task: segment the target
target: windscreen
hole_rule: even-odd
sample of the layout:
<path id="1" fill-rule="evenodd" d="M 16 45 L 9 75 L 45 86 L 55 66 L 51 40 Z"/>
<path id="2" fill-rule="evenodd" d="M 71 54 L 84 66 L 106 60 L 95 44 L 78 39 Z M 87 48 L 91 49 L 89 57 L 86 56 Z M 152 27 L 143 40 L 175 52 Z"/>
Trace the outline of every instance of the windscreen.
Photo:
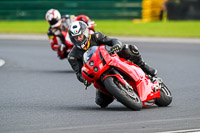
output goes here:
<path id="1" fill-rule="evenodd" d="M 83 58 L 83 62 L 84 64 L 88 62 L 91 58 L 98 47 L 99 46 L 95 46 L 91 47 L 84 53 Z"/>

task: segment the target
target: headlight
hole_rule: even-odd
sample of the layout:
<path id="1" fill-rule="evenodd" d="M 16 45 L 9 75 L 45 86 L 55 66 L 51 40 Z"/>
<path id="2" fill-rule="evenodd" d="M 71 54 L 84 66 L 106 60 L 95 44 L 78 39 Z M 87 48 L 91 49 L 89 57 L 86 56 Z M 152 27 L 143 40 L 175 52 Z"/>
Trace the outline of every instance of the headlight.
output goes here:
<path id="1" fill-rule="evenodd" d="M 98 67 L 94 67 L 93 71 L 94 70 L 96 72 L 98 72 L 99 68 L 98 70 Z"/>
<path id="2" fill-rule="evenodd" d="M 94 61 L 90 61 L 89 64 L 91 67 L 94 65 Z"/>

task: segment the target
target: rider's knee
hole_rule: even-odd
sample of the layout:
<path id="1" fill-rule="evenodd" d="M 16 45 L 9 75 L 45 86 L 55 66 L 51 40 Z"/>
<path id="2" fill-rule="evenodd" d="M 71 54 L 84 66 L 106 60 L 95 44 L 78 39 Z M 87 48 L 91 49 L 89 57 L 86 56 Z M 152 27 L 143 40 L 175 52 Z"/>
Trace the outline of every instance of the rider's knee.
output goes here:
<path id="1" fill-rule="evenodd" d="M 129 45 L 129 48 L 132 54 L 137 55 L 139 55 L 139 51 L 137 47 L 138 46 L 133 45 Z"/>
<path id="2" fill-rule="evenodd" d="M 138 48 L 134 45 L 126 44 L 125 44 L 120 52 L 119 51 L 119 56 L 123 58 L 128 59 L 134 56 L 138 56 L 139 54 Z"/>
<path id="3" fill-rule="evenodd" d="M 103 108 L 107 107 L 111 102 L 113 102 L 114 99 L 97 90 L 96 95 L 95 101 L 97 105 L 98 105 Z"/>

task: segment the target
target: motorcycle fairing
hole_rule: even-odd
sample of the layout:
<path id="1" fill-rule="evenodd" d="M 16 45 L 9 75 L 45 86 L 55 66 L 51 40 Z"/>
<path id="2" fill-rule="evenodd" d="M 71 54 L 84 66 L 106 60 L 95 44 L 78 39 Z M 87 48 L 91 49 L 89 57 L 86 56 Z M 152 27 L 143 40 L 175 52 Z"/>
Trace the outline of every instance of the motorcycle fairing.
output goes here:
<path id="1" fill-rule="evenodd" d="M 111 55 L 105 50 L 105 46 L 100 46 L 100 51 L 107 65 L 112 66 L 116 67 L 116 68 L 130 76 L 136 83 L 137 93 L 138 91 L 139 97 L 140 97 L 142 102 L 145 102 L 152 98 L 157 98 L 161 97 L 158 95 L 160 94 L 154 95 L 153 89 L 153 85 L 149 78 L 146 75 L 143 71 L 142 69 L 135 65 L 129 62 L 129 63 L 126 62 L 126 60 L 118 57 L 119 58 L 114 58 L 119 55 L 115 54 Z M 127 65 L 128 63 L 130 65 Z M 118 79 L 120 79 L 119 76 Z"/>
<path id="2" fill-rule="evenodd" d="M 82 74 L 85 79 L 89 82 L 94 82 L 98 80 L 103 72 L 105 72 L 108 68 L 109 70 L 109 66 L 105 64 L 103 59 L 100 54 L 99 50 L 94 50 L 96 51 L 92 52 L 92 55 L 88 55 L 90 56 L 90 59 L 86 60 L 84 65 L 86 66 L 84 67 L 82 67 Z M 98 71 L 95 72 L 94 69 L 95 67 L 98 68 Z M 92 60 L 94 63 L 91 67 L 90 63 Z M 100 47 L 96 48 L 98 49 Z M 95 47 L 93 48 L 95 49 Z"/>

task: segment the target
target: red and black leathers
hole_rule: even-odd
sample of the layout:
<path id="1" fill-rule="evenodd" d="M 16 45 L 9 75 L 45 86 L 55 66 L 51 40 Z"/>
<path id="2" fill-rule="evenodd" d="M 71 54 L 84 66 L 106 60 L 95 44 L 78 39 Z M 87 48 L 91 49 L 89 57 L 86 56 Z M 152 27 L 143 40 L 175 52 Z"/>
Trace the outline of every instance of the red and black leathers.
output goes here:
<path id="1" fill-rule="evenodd" d="M 71 49 L 72 49 L 73 45 L 73 44 L 69 38 L 68 32 L 60 29 L 58 28 L 52 28 L 50 27 L 47 34 L 49 38 L 51 47 L 52 50 L 57 51 L 57 54 L 60 59 L 62 59 L 66 58 Z"/>

